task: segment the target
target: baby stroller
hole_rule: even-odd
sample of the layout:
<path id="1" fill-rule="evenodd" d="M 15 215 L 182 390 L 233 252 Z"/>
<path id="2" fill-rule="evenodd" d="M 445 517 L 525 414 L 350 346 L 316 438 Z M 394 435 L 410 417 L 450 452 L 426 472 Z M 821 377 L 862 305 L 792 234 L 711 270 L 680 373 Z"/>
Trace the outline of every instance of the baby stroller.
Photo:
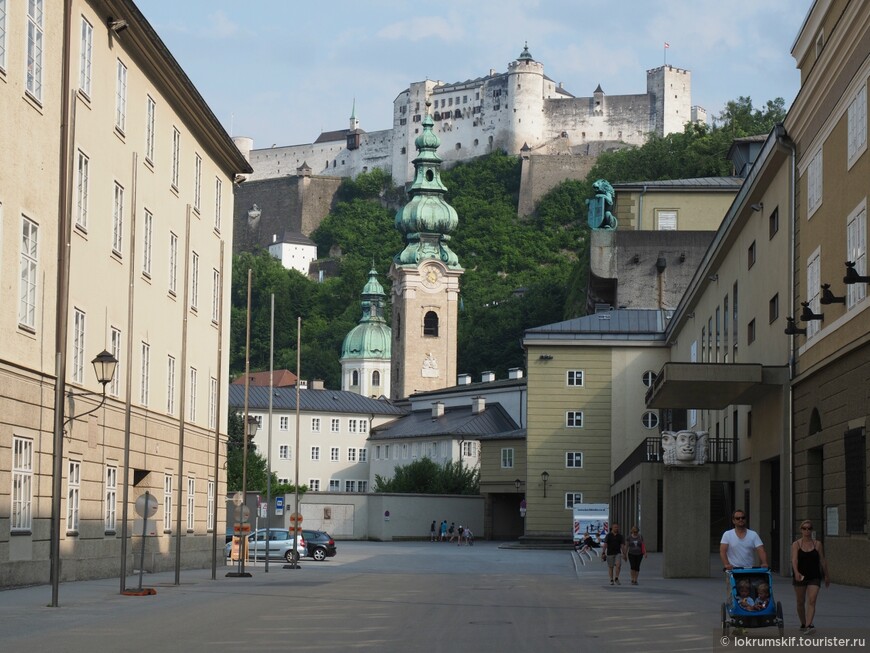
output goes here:
<path id="1" fill-rule="evenodd" d="M 722 634 L 728 636 L 730 627 L 743 628 L 754 628 L 776 626 L 781 636 L 784 630 L 783 612 L 781 602 L 775 600 L 773 593 L 772 573 L 766 568 L 735 568 L 726 572 L 729 588 L 728 600 L 721 605 Z M 759 586 L 766 586 L 769 591 L 769 598 L 759 597 Z M 749 595 L 741 597 L 739 591 L 740 587 L 745 590 L 748 586 L 748 592 L 743 593 Z"/>

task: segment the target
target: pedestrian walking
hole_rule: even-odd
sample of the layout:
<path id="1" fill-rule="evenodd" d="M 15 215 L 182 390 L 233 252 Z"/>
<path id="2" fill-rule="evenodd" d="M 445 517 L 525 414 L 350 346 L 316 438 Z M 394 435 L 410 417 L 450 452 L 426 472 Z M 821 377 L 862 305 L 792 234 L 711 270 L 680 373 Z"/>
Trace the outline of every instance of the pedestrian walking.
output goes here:
<path id="1" fill-rule="evenodd" d="M 430 542 L 432 542 L 436 541 L 436 520 L 433 520 L 430 527 Z"/>
<path id="2" fill-rule="evenodd" d="M 455 534 L 455 523 L 451 521 L 450 527 L 449 527 L 447 532 L 449 537 L 448 542 L 451 543 L 454 541 L 456 535 Z"/>
<path id="3" fill-rule="evenodd" d="M 448 530 L 446 518 L 445 520 L 443 520 L 440 526 L 440 539 L 442 542 L 447 540 L 447 528 Z"/>
<path id="4" fill-rule="evenodd" d="M 466 526 L 465 530 L 465 534 L 466 542 L 469 546 L 473 546 L 474 542 L 474 538 L 472 530 Z"/>
<path id="5" fill-rule="evenodd" d="M 463 540 L 464 530 L 463 526 L 460 524 L 458 528 L 458 532 L 457 545 L 460 546 L 463 544 Z"/>
<path id="6" fill-rule="evenodd" d="M 626 541 L 626 548 L 630 567 L 631 585 L 638 585 L 638 576 L 642 559 L 646 558 L 647 554 L 644 540 L 637 526 L 632 526 L 628 537 Z"/>
<path id="7" fill-rule="evenodd" d="M 830 581 L 822 544 L 813 538 L 813 526 L 811 520 L 805 520 L 800 525 L 801 537 L 792 544 L 791 551 L 791 562 L 793 574 L 793 585 L 796 596 L 797 609 L 802 634 L 811 634 L 815 628 L 813 622 L 822 579 L 824 579 L 826 588 L 830 586 Z"/>
<path id="8" fill-rule="evenodd" d="M 625 547 L 625 538 L 620 532 L 620 526 L 614 523 L 604 540 L 604 549 L 602 553 L 602 560 L 607 562 L 610 581 L 610 585 L 620 585 L 619 575 L 621 567 L 621 563 L 623 559 L 627 559 Z"/>

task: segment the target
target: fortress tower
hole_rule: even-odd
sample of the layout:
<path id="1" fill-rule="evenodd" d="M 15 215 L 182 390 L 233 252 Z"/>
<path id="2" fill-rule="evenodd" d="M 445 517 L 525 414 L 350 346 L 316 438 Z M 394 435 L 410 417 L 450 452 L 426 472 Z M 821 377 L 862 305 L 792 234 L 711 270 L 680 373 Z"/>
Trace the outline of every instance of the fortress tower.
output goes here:
<path id="1" fill-rule="evenodd" d="M 435 154 L 440 142 L 432 128 L 434 123 L 427 101 L 421 134 L 414 140 L 418 155 L 414 160 L 415 178 L 409 191 L 410 201 L 396 213 L 395 226 L 404 236 L 406 247 L 394 259 L 390 272 L 392 283 L 392 399 L 404 398 L 415 392 L 441 389 L 455 384 L 456 374 L 459 279 L 463 272 L 457 257 L 448 246 L 449 234 L 458 224 L 457 212 L 443 199 L 447 189 L 440 180 L 441 159 Z"/>
<path id="2" fill-rule="evenodd" d="M 519 152 L 524 144 L 536 144 L 541 141 L 544 127 L 544 117 L 543 110 L 545 94 L 544 83 L 544 65 L 532 58 L 527 43 L 517 60 L 509 63 L 508 68 L 507 96 L 505 102 L 508 113 L 509 125 L 506 137 L 505 149 L 509 152 Z"/>
<path id="3" fill-rule="evenodd" d="M 682 131 L 686 122 L 692 121 L 691 84 L 691 71 L 667 65 L 647 71 L 647 92 L 651 97 L 651 106 L 654 112 L 650 120 L 650 131 L 659 135 L 664 135 Z"/>

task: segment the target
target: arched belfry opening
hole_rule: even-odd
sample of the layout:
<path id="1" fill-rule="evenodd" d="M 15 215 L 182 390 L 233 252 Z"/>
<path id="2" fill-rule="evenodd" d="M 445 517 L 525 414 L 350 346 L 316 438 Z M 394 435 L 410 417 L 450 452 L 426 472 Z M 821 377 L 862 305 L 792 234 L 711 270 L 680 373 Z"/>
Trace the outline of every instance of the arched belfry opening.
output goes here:
<path id="1" fill-rule="evenodd" d="M 431 310 L 426 312 L 423 321 L 423 335 L 429 337 L 438 337 L 439 333 L 439 321 L 438 314 L 434 311 Z"/>

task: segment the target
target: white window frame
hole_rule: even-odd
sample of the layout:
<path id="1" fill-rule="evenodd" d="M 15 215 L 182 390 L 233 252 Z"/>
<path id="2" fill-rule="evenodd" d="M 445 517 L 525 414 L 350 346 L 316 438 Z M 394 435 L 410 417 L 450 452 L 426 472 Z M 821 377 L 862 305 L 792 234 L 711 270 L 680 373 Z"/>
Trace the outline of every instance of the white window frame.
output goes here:
<path id="1" fill-rule="evenodd" d="M 341 492 L 341 483 L 340 479 L 330 479 L 329 484 L 329 492 Z"/>
<path id="2" fill-rule="evenodd" d="M 573 411 L 566 411 L 565 416 L 565 424 L 566 428 L 583 428 L 584 420 L 584 415 L 583 411 L 575 410 Z"/>
<path id="3" fill-rule="evenodd" d="M 88 222 L 89 186 L 89 157 L 80 150 L 78 150 L 77 158 L 76 203 L 76 211 L 75 226 L 87 232 Z"/>
<path id="4" fill-rule="evenodd" d="M 348 419 L 348 432 L 352 434 L 356 434 L 358 430 L 358 420 L 353 418 Z"/>
<path id="5" fill-rule="evenodd" d="M 365 448 L 359 448 L 358 450 L 358 454 L 359 462 L 362 463 L 366 463 L 367 461 L 367 449 Z"/>
<path id="6" fill-rule="evenodd" d="M 573 509 L 573 505 L 580 505 L 583 503 L 582 492 L 565 492 L 565 509 Z"/>
<path id="7" fill-rule="evenodd" d="M 117 361 L 114 375 L 109 384 L 109 395 L 115 397 L 119 396 L 120 389 L 121 365 L 121 331 L 116 327 L 111 327 L 110 332 L 110 349 L 112 354 Z"/>
<path id="8" fill-rule="evenodd" d="M 80 63 L 79 88 L 87 97 L 91 97 L 92 81 L 91 75 L 92 71 L 93 35 L 93 25 L 82 15 L 80 38 Z"/>
<path id="9" fill-rule="evenodd" d="M 30 329 L 35 329 L 36 323 L 37 290 L 38 254 L 38 242 L 39 228 L 36 222 L 22 215 L 20 266 L 19 281 L 19 324 Z"/>
<path id="10" fill-rule="evenodd" d="M 143 227 L 143 252 L 142 271 L 145 276 L 150 278 L 152 269 L 153 232 L 153 214 L 147 208 L 144 210 Z"/>
<path id="11" fill-rule="evenodd" d="M 80 523 L 81 476 L 81 461 L 72 459 L 68 461 L 67 494 L 66 528 L 67 532 L 78 532 Z"/>
<path id="12" fill-rule="evenodd" d="M 189 409 L 189 422 L 196 422 L 197 413 L 196 409 L 197 401 L 197 381 L 198 373 L 196 368 L 190 366 L 189 375 L 189 384 L 190 382 L 189 391 L 190 402 Z"/>
<path id="13" fill-rule="evenodd" d="M 12 457 L 12 469 L 10 531 L 15 532 L 26 532 L 32 530 L 32 514 L 34 471 L 34 444 L 32 439 L 17 436 L 13 436 Z"/>
<path id="14" fill-rule="evenodd" d="M 807 259 L 806 270 L 807 278 L 807 300 L 809 309 L 814 313 L 819 313 L 821 308 L 820 300 L 821 294 L 821 278 L 820 274 L 821 266 L 821 248 L 819 245 Z M 820 320 L 811 320 L 806 323 L 807 332 L 806 336 L 808 340 L 813 337 L 821 330 Z"/>
<path id="15" fill-rule="evenodd" d="M 861 86 L 850 103 L 847 113 L 847 167 L 849 170 L 867 149 L 867 93 L 866 80 L 862 78 Z"/>
<path id="16" fill-rule="evenodd" d="M 198 311 L 198 297 L 199 275 L 199 266 L 200 256 L 196 251 L 192 251 L 191 270 L 190 308 L 194 311 Z"/>
<path id="17" fill-rule="evenodd" d="M 281 415 L 283 416 L 279 416 L 279 430 L 285 431 L 289 431 L 289 416 L 285 415 Z"/>
<path id="18" fill-rule="evenodd" d="M 107 464 L 106 469 L 104 493 L 104 531 L 107 533 L 115 533 L 117 525 L 117 507 L 118 469 L 117 465 Z"/>
<path id="19" fill-rule="evenodd" d="M 173 496 L 172 492 L 173 482 L 173 475 L 165 472 L 164 477 L 163 508 L 164 506 L 163 519 L 163 524 L 164 532 L 168 533 L 172 531 L 172 510 Z"/>
<path id="20" fill-rule="evenodd" d="M 312 479 L 314 478 L 308 480 L 309 491 L 318 492 L 320 491 L 320 479 Z"/>
<path id="21" fill-rule="evenodd" d="M 823 163 L 822 148 L 820 147 L 812 157 L 807 168 L 807 207 L 808 211 L 807 216 L 809 220 L 822 203 L 823 197 Z"/>
<path id="22" fill-rule="evenodd" d="M 330 447 L 330 462 L 340 462 L 340 447 Z"/>
<path id="23" fill-rule="evenodd" d="M 657 378 L 657 373 L 651 370 L 648 370 L 642 373 L 642 382 L 644 386 L 648 388 L 652 386 L 655 382 Z M 697 352 L 697 340 L 692 344 Z"/>
<path id="24" fill-rule="evenodd" d="M 220 178 L 215 178 L 215 197 L 214 220 L 214 229 L 219 233 L 221 229 L 221 219 L 222 181 Z"/>
<path id="25" fill-rule="evenodd" d="M 173 189 L 178 190 L 179 184 L 180 156 L 180 146 L 181 134 L 177 127 L 173 127 L 172 142 L 171 178 L 171 185 Z"/>
<path id="26" fill-rule="evenodd" d="M 512 469 L 514 466 L 514 448 L 510 447 L 508 448 L 502 448 L 500 456 L 501 460 L 501 469 Z"/>
<path id="27" fill-rule="evenodd" d="M 146 124 L 145 147 L 145 158 L 147 162 L 153 165 L 154 160 L 155 142 L 156 104 L 155 100 L 149 95 L 147 95 L 146 102 Z"/>
<path id="28" fill-rule="evenodd" d="M 282 460 L 290 460 L 290 444 L 279 444 L 278 451 L 278 458 Z"/>
<path id="29" fill-rule="evenodd" d="M 565 467 L 568 469 L 582 469 L 584 456 L 582 451 L 567 451 L 565 455 Z"/>
<path id="30" fill-rule="evenodd" d="M 85 312 L 78 308 L 74 308 L 72 343 L 72 356 L 71 377 L 73 382 L 80 384 L 84 383 L 85 336 L 86 334 L 86 316 Z"/>
<path id="31" fill-rule="evenodd" d="M 140 354 L 141 373 L 140 380 L 140 405 L 147 407 L 149 405 L 150 393 L 150 344 L 142 340 L 140 350 Z"/>
<path id="32" fill-rule="evenodd" d="M 312 446 L 310 452 L 310 459 L 313 461 L 320 461 L 320 446 Z"/>
<path id="33" fill-rule="evenodd" d="M 193 532 L 195 529 L 195 477 L 188 476 L 187 481 L 186 524 L 188 532 Z"/>
<path id="34" fill-rule="evenodd" d="M 369 419 L 359 419 L 359 433 L 363 435 L 369 435 Z"/>
<path id="35" fill-rule="evenodd" d="M 345 487 L 344 491 L 347 493 L 356 493 L 356 481 L 352 480 L 345 480 Z"/>
<path id="36" fill-rule="evenodd" d="M 214 428 L 217 423 L 217 412 L 218 390 L 218 381 L 215 377 L 210 377 L 209 386 L 208 424 L 208 428 Z"/>
<path id="37" fill-rule="evenodd" d="M 354 447 L 349 447 L 347 450 L 347 461 L 355 463 L 357 460 L 357 449 Z"/>
<path id="38" fill-rule="evenodd" d="M 43 0 L 29 0 L 27 11 L 27 38 L 25 76 L 25 84 L 26 92 L 38 102 L 42 102 L 43 53 L 44 45 L 44 5 Z"/>
<path id="39" fill-rule="evenodd" d="M 846 244 L 847 260 L 855 263 L 855 271 L 862 276 L 867 276 L 867 248 L 866 244 L 867 224 L 866 198 L 846 217 Z M 863 283 L 846 284 L 846 304 L 847 310 L 853 308 L 867 296 L 867 284 Z"/>
<path id="40" fill-rule="evenodd" d="M 112 225 L 112 253 L 118 256 L 122 256 L 123 238 L 124 204 L 124 188 L 116 180 L 114 183 L 113 202 Z"/>
<path id="41" fill-rule="evenodd" d="M 214 480 L 207 480 L 207 502 L 206 525 L 207 532 L 212 532 L 214 529 L 214 518 L 215 496 L 215 484 Z"/>
<path id="42" fill-rule="evenodd" d="M 330 433 L 340 433 L 340 418 L 331 418 L 330 429 Z"/>
<path id="43" fill-rule="evenodd" d="M 174 415 L 175 409 L 175 388 L 176 366 L 176 360 L 174 356 L 168 354 L 167 359 L 167 382 L 166 387 L 167 391 L 166 400 L 166 412 L 170 415 Z"/>
<path id="44" fill-rule="evenodd" d="M 118 58 L 116 70 L 116 95 L 115 128 L 122 133 L 125 133 L 126 123 L 127 79 L 127 66 Z"/>
<path id="45" fill-rule="evenodd" d="M 168 287 L 170 294 L 176 295 L 177 291 L 178 253 L 178 237 L 175 233 L 170 231 L 169 246 L 169 282 Z"/>
<path id="46" fill-rule="evenodd" d="M 360 493 L 366 493 L 367 491 L 368 485 L 368 481 L 366 480 L 360 480 L 358 481 L 357 482 L 357 492 Z"/>
<path id="47" fill-rule="evenodd" d="M 476 457 L 477 453 L 477 442 L 472 440 L 466 440 L 461 442 L 461 454 L 463 458 L 472 458 Z"/>
<path id="48" fill-rule="evenodd" d="M 584 387 L 585 375 L 584 370 L 575 370 L 566 370 L 566 387 Z"/>
<path id="49" fill-rule="evenodd" d="M 660 419 L 657 411 L 650 410 L 644 412 L 641 419 L 643 427 L 649 430 L 657 428 L 659 424 Z"/>
<path id="50" fill-rule="evenodd" d="M 202 168 L 202 158 L 197 152 L 195 155 L 194 178 L 194 198 L 193 209 L 198 215 L 201 211 L 201 190 Z"/>
<path id="51" fill-rule="evenodd" d="M 218 324 L 220 320 L 221 292 L 221 288 L 220 271 L 216 269 L 213 269 L 213 282 L 212 305 L 212 312 L 211 319 L 214 324 Z"/>
<path id="52" fill-rule="evenodd" d="M 321 419 L 317 417 L 313 417 L 311 420 L 311 431 L 314 433 L 319 433 L 321 425 Z"/>

